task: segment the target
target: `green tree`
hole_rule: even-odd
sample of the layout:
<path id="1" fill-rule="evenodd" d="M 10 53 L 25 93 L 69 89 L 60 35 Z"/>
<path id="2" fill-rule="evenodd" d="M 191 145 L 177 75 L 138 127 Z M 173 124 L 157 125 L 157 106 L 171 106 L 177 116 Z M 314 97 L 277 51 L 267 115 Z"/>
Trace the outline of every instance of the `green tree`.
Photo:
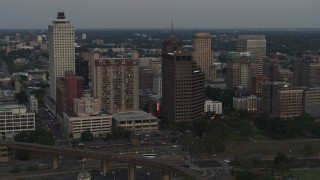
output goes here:
<path id="1" fill-rule="evenodd" d="M 81 135 L 80 140 L 84 142 L 89 141 L 93 141 L 94 137 L 91 131 L 90 130 L 86 130 L 82 132 Z"/>
<path id="2" fill-rule="evenodd" d="M 54 145 L 54 140 L 53 135 L 46 130 L 44 129 L 36 129 L 38 130 L 26 131 L 22 131 L 18 133 L 14 136 L 14 140 L 19 142 L 34 143 L 46 145 Z"/>
<path id="3" fill-rule="evenodd" d="M 259 177 L 255 174 L 249 171 L 234 170 L 231 172 L 234 177 L 235 175 L 236 180 L 257 180 L 258 178 Z"/>
<path id="4" fill-rule="evenodd" d="M 250 123 L 252 122 L 244 121 L 242 119 L 242 123 L 240 127 L 239 134 L 241 136 L 247 138 L 251 137 L 254 133 L 254 126 Z"/>
<path id="5" fill-rule="evenodd" d="M 283 154 L 279 153 L 276 153 L 278 154 L 274 157 L 273 164 L 273 171 L 276 175 L 281 174 L 287 173 L 289 169 L 289 160 L 287 156 Z"/>
<path id="6" fill-rule="evenodd" d="M 313 144 L 307 143 L 305 143 L 304 150 L 307 157 L 309 157 L 313 155 L 314 153 L 314 149 L 312 145 Z"/>
<path id="7" fill-rule="evenodd" d="M 116 139 L 123 138 L 128 139 L 130 138 L 132 133 L 131 132 L 131 131 L 125 129 L 125 128 L 118 126 L 114 126 L 112 129 L 112 138 Z M 107 137 L 110 138 L 110 136 Z"/>
<path id="8" fill-rule="evenodd" d="M 188 122 L 177 122 L 175 125 L 176 129 L 180 131 L 180 132 L 184 132 L 192 127 L 190 125 Z"/>

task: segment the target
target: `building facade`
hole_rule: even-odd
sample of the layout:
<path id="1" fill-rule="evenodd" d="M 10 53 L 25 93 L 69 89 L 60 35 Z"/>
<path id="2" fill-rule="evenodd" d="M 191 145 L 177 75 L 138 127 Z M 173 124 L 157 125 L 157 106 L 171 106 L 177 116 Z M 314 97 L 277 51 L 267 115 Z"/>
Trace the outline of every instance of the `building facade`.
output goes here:
<path id="1" fill-rule="evenodd" d="M 320 118 L 320 113 L 319 109 L 320 105 L 320 87 L 312 87 L 314 88 L 309 88 L 305 89 L 304 93 L 303 94 L 303 109 L 305 113 L 307 113 L 316 118 Z"/>
<path id="2" fill-rule="evenodd" d="M 24 105 L 21 105 L 16 104 L 12 105 L 1 105 L 0 108 L 0 131 L 1 139 L 3 140 L 10 136 L 13 137 L 13 135 L 22 131 L 35 130 L 35 113 Z"/>
<path id="3" fill-rule="evenodd" d="M 303 96 L 303 89 L 301 88 L 287 88 L 283 87 L 275 86 L 273 90 L 274 91 L 273 95 L 272 106 L 272 115 L 278 117 L 288 118 L 297 116 L 301 116 L 303 108 L 302 98 Z"/>
<path id="4" fill-rule="evenodd" d="M 70 71 L 75 72 L 75 37 L 74 28 L 66 18 L 65 20 L 65 16 L 63 12 L 58 12 L 57 20 L 54 20 L 48 29 L 49 33 L 49 62 L 50 84 L 50 97 L 56 102 L 56 82 L 57 78 L 64 77 L 66 71 Z"/>
<path id="5" fill-rule="evenodd" d="M 64 112 L 63 117 L 64 115 L 64 129 L 67 135 L 68 135 L 72 134 L 74 138 L 80 138 L 82 132 L 87 130 L 91 131 L 95 138 L 96 137 L 105 137 L 106 134 L 112 132 L 112 116 L 107 114 L 102 114 L 91 116 L 80 116 L 82 117 L 77 116 L 71 112 Z"/>
<path id="6" fill-rule="evenodd" d="M 162 96 L 162 75 L 160 74 L 153 77 L 153 93 L 154 93 L 159 96 Z"/>
<path id="7" fill-rule="evenodd" d="M 259 75 L 262 75 L 263 73 L 263 61 L 266 56 L 266 40 L 264 35 L 240 35 L 238 36 L 237 45 L 237 52 L 257 52 L 258 54 L 259 63 L 258 64 L 258 71 Z"/>
<path id="8" fill-rule="evenodd" d="M 37 98 L 33 95 L 30 95 L 29 98 L 29 105 L 31 109 L 32 110 L 36 113 L 38 113 L 38 102 Z"/>
<path id="9" fill-rule="evenodd" d="M 101 110 L 101 102 L 100 98 L 91 97 L 89 93 L 85 93 L 83 97 L 73 99 L 74 105 L 73 111 L 63 112 L 64 122 L 63 124 L 65 132 L 69 135 L 72 134 L 74 138 L 80 138 L 82 132 L 86 130 L 90 130 L 95 137 L 104 137 L 107 133 L 111 133 L 112 129 L 112 116 Z"/>
<path id="10" fill-rule="evenodd" d="M 256 95 L 259 95 L 260 96 L 262 92 L 262 86 L 265 84 L 269 84 L 270 82 L 270 77 L 266 75 L 259 75 L 257 76 L 252 78 L 252 93 Z"/>
<path id="11" fill-rule="evenodd" d="M 274 55 L 272 58 L 267 57 L 265 59 L 264 57 L 263 68 L 263 74 L 269 77 L 270 77 L 270 81 L 279 81 L 280 79 L 280 74 L 279 61 L 279 57 Z"/>
<path id="12" fill-rule="evenodd" d="M 293 82 L 294 86 L 302 86 L 309 87 L 316 86 L 320 86 L 320 62 L 316 61 L 318 60 L 303 59 L 301 60 L 297 60 L 293 62 Z"/>
<path id="13" fill-rule="evenodd" d="M 214 65 L 213 53 L 211 41 L 211 34 L 207 32 L 197 32 L 194 34 L 193 45 L 194 49 L 193 50 L 193 58 L 204 73 L 205 75 L 205 80 L 211 79 L 215 78 L 215 70 L 213 65 Z"/>
<path id="14" fill-rule="evenodd" d="M 83 77 L 84 83 L 84 88 L 85 90 L 89 90 L 89 66 L 88 61 L 86 61 L 82 59 L 76 59 L 75 64 L 75 75 L 78 76 L 79 76 Z"/>
<path id="15" fill-rule="evenodd" d="M 181 43 L 176 37 L 172 36 L 163 43 L 162 54 L 162 109 L 161 113 L 165 120 L 169 122 L 190 122 L 199 118 L 203 112 L 204 106 L 205 95 L 204 90 L 204 74 L 193 59 L 191 52 L 186 52 L 183 48 Z"/>
<path id="16" fill-rule="evenodd" d="M 119 58 L 113 58 L 109 59 L 102 59 L 96 60 L 93 69 L 93 97 L 100 97 L 102 102 L 102 108 L 106 110 L 109 113 L 123 112 L 130 111 L 135 111 L 139 110 L 139 65 L 136 60 Z"/>
<path id="17" fill-rule="evenodd" d="M 73 111 L 73 104 L 74 99 L 79 98 L 83 96 L 84 88 L 84 82 L 83 77 L 77 76 L 74 75 L 73 72 L 67 72 L 64 74 L 66 74 L 64 78 L 59 78 L 57 81 L 57 87 L 56 85 L 57 91 L 57 97 L 56 104 L 57 114 L 61 116 L 62 118 L 64 110 L 65 111 Z"/>
<path id="18" fill-rule="evenodd" d="M 253 78 L 258 76 L 258 58 L 257 53 L 249 52 L 237 53 L 239 52 L 233 52 L 228 54 L 227 66 L 226 81 L 226 87 L 229 89 L 233 89 L 237 87 L 239 87 L 251 90 L 252 88 L 252 80 Z"/>
<path id="19" fill-rule="evenodd" d="M 289 84 L 284 82 L 274 82 L 272 83 L 263 85 L 263 90 L 261 100 L 261 111 L 265 113 L 271 114 L 272 116 L 277 117 L 289 118 L 297 116 L 301 116 L 301 115 L 303 111 L 303 88 L 295 87 L 289 87 Z"/>
<path id="20" fill-rule="evenodd" d="M 259 99 L 257 96 L 251 95 L 252 96 L 244 97 L 234 97 L 233 100 L 233 108 L 237 110 L 255 111 L 259 110 L 258 109 L 260 100 Z"/>
<path id="21" fill-rule="evenodd" d="M 133 112 L 128 112 L 118 113 L 112 114 L 113 119 L 114 121 L 113 122 L 115 126 L 119 126 L 136 133 L 155 132 L 159 131 L 158 130 L 158 119 L 155 117 L 143 111 L 137 111 Z"/>
<path id="22" fill-rule="evenodd" d="M 205 103 L 204 108 L 204 112 L 214 112 L 216 114 L 222 114 L 222 102 L 218 101 L 206 100 Z"/>

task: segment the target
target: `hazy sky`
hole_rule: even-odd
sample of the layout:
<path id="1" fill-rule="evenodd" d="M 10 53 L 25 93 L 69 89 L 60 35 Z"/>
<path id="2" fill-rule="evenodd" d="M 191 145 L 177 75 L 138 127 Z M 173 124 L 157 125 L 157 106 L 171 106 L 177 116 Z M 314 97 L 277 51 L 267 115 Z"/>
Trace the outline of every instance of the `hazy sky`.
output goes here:
<path id="1" fill-rule="evenodd" d="M 201 28 L 253 28 L 262 28 L 266 27 L 277 28 L 281 27 L 288 28 L 309 28 L 320 27 L 320 0 L 0 0 L 0 28 L 46 28 L 56 17 L 57 11 L 62 10 L 66 13 L 66 16 L 76 28 L 146 28 L 166 28 L 171 26 L 171 19 L 174 19 L 174 27 Z"/>

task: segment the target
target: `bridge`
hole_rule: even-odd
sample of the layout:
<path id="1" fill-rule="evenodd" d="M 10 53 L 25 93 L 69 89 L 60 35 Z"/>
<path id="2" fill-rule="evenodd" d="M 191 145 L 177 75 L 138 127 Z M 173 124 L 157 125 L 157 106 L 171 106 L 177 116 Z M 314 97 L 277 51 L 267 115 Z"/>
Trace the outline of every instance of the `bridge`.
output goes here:
<path id="1" fill-rule="evenodd" d="M 66 148 L 44 145 L 30 143 L 14 142 L 0 141 L 0 145 L 13 149 L 27 150 L 36 152 L 40 152 L 52 154 L 51 161 L 52 169 L 56 169 L 59 167 L 60 155 L 75 156 L 85 158 L 89 158 L 101 160 L 101 171 L 104 176 L 108 175 L 109 167 L 109 161 L 113 162 L 128 163 L 128 180 L 135 180 L 135 175 L 136 165 L 139 165 L 151 167 L 162 170 L 162 180 L 171 180 L 171 174 L 177 174 L 198 180 L 202 179 L 190 169 L 181 166 L 173 163 L 157 159 L 150 159 L 138 156 L 132 156 L 122 155 L 104 152 L 98 152 L 90 150 L 80 149 Z"/>

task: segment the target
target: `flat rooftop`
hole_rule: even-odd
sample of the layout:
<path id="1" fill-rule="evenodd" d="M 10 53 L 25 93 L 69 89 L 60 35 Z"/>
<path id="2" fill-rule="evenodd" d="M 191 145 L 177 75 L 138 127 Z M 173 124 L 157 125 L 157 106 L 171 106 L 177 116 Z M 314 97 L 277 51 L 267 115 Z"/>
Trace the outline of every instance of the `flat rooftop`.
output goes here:
<path id="1" fill-rule="evenodd" d="M 113 119 L 117 120 L 118 121 L 129 121 L 138 120 L 142 120 L 157 119 L 157 118 L 143 111 L 133 111 L 135 112 L 130 112 L 116 113 L 112 114 Z"/>

